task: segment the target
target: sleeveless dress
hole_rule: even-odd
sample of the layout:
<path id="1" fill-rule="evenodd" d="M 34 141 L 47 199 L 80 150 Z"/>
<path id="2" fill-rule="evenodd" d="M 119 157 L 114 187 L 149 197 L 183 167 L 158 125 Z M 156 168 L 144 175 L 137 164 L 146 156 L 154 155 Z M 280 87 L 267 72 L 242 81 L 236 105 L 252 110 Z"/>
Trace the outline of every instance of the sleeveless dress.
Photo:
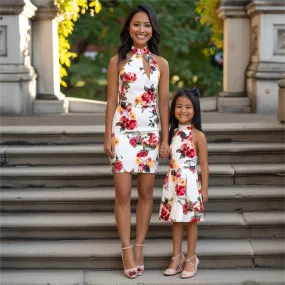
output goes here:
<path id="1" fill-rule="evenodd" d="M 118 97 L 119 101 L 112 122 L 112 137 L 115 148 L 115 155 L 114 159 L 110 160 L 112 171 L 115 173 L 127 172 L 132 173 L 155 173 L 158 167 L 159 151 L 158 151 L 160 139 L 159 134 L 159 119 L 157 109 L 157 94 L 159 79 L 159 73 L 158 66 L 147 47 L 140 49 L 132 47 L 133 55 L 120 72 L 119 76 L 118 93 Z M 150 77 L 145 73 L 143 62 L 144 58 L 150 67 Z"/>
<path id="2" fill-rule="evenodd" d="M 189 125 L 179 125 L 178 128 L 174 132 L 170 148 L 171 149 L 170 158 L 170 166 L 164 182 L 162 200 L 160 207 L 159 218 L 167 222 L 198 222 L 204 220 L 204 210 L 201 192 L 201 184 L 197 172 L 197 157 L 191 133 L 192 127 Z"/>

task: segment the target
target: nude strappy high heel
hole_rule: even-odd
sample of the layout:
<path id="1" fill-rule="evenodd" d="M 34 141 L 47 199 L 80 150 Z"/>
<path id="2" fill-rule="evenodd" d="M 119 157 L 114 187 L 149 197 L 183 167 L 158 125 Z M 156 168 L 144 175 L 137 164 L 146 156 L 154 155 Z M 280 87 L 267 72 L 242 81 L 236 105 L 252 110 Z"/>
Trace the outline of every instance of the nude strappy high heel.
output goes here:
<path id="1" fill-rule="evenodd" d="M 196 273 L 197 275 L 197 270 L 199 262 L 199 260 L 196 255 L 193 256 L 185 260 L 185 263 L 188 262 L 192 265 L 194 266 L 194 270 L 190 272 L 188 271 L 183 271 L 180 276 L 180 277 L 184 279 L 193 277 Z M 195 264 L 195 265 L 190 261 L 194 256 L 196 261 Z"/>
<path id="2" fill-rule="evenodd" d="M 126 276 L 127 277 L 132 279 L 136 277 L 137 275 L 137 268 L 132 268 L 130 269 L 124 269 L 124 273 Z M 121 246 L 122 252 L 122 260 L 123 266 L 124 268 L 123 254 L 123 250 L 127 250 L 126 249 L 132 248 L 131 244 L 129 247 L 122 248 Z"/>
<path id="3" fill-rule="evenodd" d="M 144 265 L 138 265 L 136 266 L 137 270 L 137 276 L 141 276 L 144 272 Z M 145 244 L 140 244 L 134 243 L 135 246 L 143 247 L 144 245 Z"/>
<path id="4" fill-rule="evenodd" d="M 183 253 L 180 253 L 180 254 L 176 256 L 171 258 L 171 260 L 172 260 L 178 265 L 176 269 L 171 269 L 169 268 L 164 271 L 164 275 L 167 276 L 172 276 L 182 272 L 185 260 L 185 255 L 184 257 Z M 176 260 L 180 255 L 181 257 L 180 262 L 176 262 L 178 261 Z"/>

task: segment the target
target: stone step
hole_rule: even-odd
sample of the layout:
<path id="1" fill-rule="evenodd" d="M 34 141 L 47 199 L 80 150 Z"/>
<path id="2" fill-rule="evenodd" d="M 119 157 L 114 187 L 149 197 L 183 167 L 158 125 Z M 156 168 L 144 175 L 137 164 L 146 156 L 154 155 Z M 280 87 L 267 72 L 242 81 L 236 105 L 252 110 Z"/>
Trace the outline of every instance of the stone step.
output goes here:
<path id="1" fill-rule="evenodd" d="M 61 145 L 7 146 L 2 146 L 0 150 L 1 160 L 2 165 L 8 166 L 23 165 L 105 165 L 109 164 L 109 160 L 103 150 L 103 144 L 90 144 L 88 145 Z M 281 143 L 209 143 L 208 147 L 209 155 L 209 163 L 262 163 L 265 161 L 268 163 L 285 163 L 285 145 Z M 169 163 L 168 159 L 161 159 L 160 163 L 165 164 Z"/>
<path id="2" fill-rule="evenodd" d="M 120 245 L 119 240 L 113 240 L 105 239 L 102 247 L 102 240 L 78 240 L 66 241 L 62 240 L 50 241 L 2 241 L 0 249 L 2 269 L 91 269 L 114 269 L 122 268 Z M 202 239 L 198 240 L 196 253 L 200 260 L 200 268 L 219 269 L 264 267 L 265 268 L 284 268 L 284 239 L 268 239 Z M 164 269 L 168 266 L 171 255 L 172 247 L 172 240 L 156 239 L 146 241 L 144 250 L 145 258 L 145 265 L 146 269 Z M 183 241 L 182 251 L 186 252 L 186 241 Z"/>
<path id="3" fill-rule="evenodd" d="M 114 213 L 14 213 L 2 214 L 0 223 L 1 235 L 2 239 L 55 239 L 94 239 L 119 238 L 115 220 Z M 206 212 L 206 220 L 199 224 L 199 238 L 213 238 L 217 239 L 224 238 L 259 238 L 284 237 L 284 227 L 285 221 L 283 212 L 246 212 L 242 213 L 218 212 Z M 158 213 L 152 215 L 150 226 L 148 233 L 148 238 L 171 238 L 171 225 L 158 219 Z M 135 237 L 136 216 L 132 213 L 131 222 L 131 237 Z"/>
<path id="4" fill-rule="evenodd" d="M 95 143 L 104 143 L 104 125 L 90 125 L 76 126 L 64 125 L 60 126 L 56 125 L 38 126 L 18 126 L 1 126 L 0 136 L 1 136 L 1 145 L 44 144 L 62 144 Z M 269 123 L 242 123 L 244 122 L 228 123 L 223 122 L 221 123 L 209 123 L 203 124 L 203 130 L 207 137 L 208 142 L 262 142 L 283 143 L 285 138 L 284 130 L 285 128 L 282 124 L 267 122 Z"/>
<path id="5" fill-rule="evenodd" d="M 4 285 L 44 285 L 48 284 L 53 285 L 112 285 L 152 285 L 156 284 L 171 285 L 182 285 L 186 284 L 197 285 L 244 285 L 248 284 L 263 285 L 284 285 L 284 270 L 280 269 L 265 268 L 259 269 L 260 268 L 243 269 L 240 268 L 236 269 L 199 269 L 197 274 L 194 278 L 188 279 L 182 279 L 178 276 L 167 277 L 163 276 L 163 270 L 146 270 L 143 275 L 134 279 L 129 279 L 124 276 L 122 270 L 90 270 L 86 271 L 82 270 L 54 270 L 50 269 L 40 270 L 2 270 L 0 274 L 1 284 Z"/>
<path id="6" fill-rule="evenodd" d="M 7 188 L 54 187 L 88 187 L 113 186 L 113 175 L 109 166 L 33 166 L 29 167 L 0 167 L 1 181 L 1 188 Z M 235 184 L 240 185 L 284 185 L 285 164 L 233 164 L 229 165 L 221 164 L 213 164 L 209 166 L 209 185 L 231 185 Z M 155 185 L 161 187 L 168 169 L 168 165 L 160 165 L 156 174 Z M 136 185 L 137 179 L 133 179 L 133 185 Z"/>
<path id="7" fill-rule="evenodd" d="M 12 189 L 1 189 L 0 194 L 0 207 L 2 212 L 92 212 L 112 212 L 114 207 L 114 188 L 110 187 L 98 188 L 34 188 Z M 285 199 L 284 187 L 271 185 L 267 186 L 257 185 L 259 186 L 213 186 L 209 187 L 209 200 L 205 205 L 206 211 L 217 212 L 231 212 L 262 211 L 266 212 L 271 211 L 284 211 Z M 154 206 L 153 211 L 158 213 L 162 192 L 162 187 L 156 187 L 154 190 Z M 135 212 L 137 201 L 137 188 L 132 189 L 132 211 Z"/>

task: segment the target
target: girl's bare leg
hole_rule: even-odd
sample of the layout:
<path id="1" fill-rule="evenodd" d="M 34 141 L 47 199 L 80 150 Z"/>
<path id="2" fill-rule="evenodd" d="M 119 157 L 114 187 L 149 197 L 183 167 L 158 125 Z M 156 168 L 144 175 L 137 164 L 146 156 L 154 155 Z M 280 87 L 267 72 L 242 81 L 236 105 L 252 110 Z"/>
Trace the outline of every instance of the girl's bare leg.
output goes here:
<path id="1" fill-rule="evenodd" d="M 124 248 L 130 246 L 131 216 L 131 210 L 130 206 L 131 196 L 131 185 L 132 177 L 130 173 L 114 173 L 115 195 L 115 217 L 119 235 L 121 242 L 121 246 Z M 132 248 L 123 250 L 123 255 L 124 269 L 130 269 L 135 267 L 135 265 Z"/>
<path id="2" fill-rule="evenodd" d="M 189 223 L 191 222 L 187 223 L 187 246 L 188 246 L 187 250 L 187 254 L 186 259 L 187 259 L 195 255 L 197 239 L 198 239 L 198 228 L 197 223 Z M 184 268 L 184 270 L 190 272 L 194 270 L 194 266 L 191 263 L 187 262 L 186 261 Z M 195 266 L 196 261 L 195 257 L 190 260 Z"/>
<path id="3" fill-rule="evenodd" d="M 174 222 L 172 226 L 172 234 L 173 248 L 173 252 L 172 257 L 174 257 L 179 256 L 174 260 L 176 261 L 172 260 L 168 268 L 176 270 L 178 266 L 177 262 L 178 263 L 180 262 L 182 255 L 178 256 L 181 252 L 182 248 L 182 243 L 184 228 L 184 224 L 180 222 Z"/>

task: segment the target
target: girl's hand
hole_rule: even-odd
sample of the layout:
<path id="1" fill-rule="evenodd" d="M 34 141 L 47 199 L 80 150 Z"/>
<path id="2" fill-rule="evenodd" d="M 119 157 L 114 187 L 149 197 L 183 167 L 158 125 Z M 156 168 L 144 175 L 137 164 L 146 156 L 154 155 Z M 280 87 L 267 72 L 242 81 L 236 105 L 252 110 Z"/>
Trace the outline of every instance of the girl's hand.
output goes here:
<path id="1" fill-rule="evenodd" d="M 160 145 L 160 157 L 164 159 L 168 157 L 170 152 L 170 148 L 167 142 L 162 142 Z"/>
<path id="2" fill-rule="evenodd" d="M 104 147 L 104 151 L 112 160 L 115 156 L 114 145 L 112 141 L 112 140 L 111 136 L 110 138 L 105 138 Z"/>
<path id="3" fill-rule="evenodd" d="M 204 203 L 208 201 L 208 190 L 207 189 L 203 189 L 203 187 L 201 191 L 202 196 L 202 200 L 203 202 Z"/>

